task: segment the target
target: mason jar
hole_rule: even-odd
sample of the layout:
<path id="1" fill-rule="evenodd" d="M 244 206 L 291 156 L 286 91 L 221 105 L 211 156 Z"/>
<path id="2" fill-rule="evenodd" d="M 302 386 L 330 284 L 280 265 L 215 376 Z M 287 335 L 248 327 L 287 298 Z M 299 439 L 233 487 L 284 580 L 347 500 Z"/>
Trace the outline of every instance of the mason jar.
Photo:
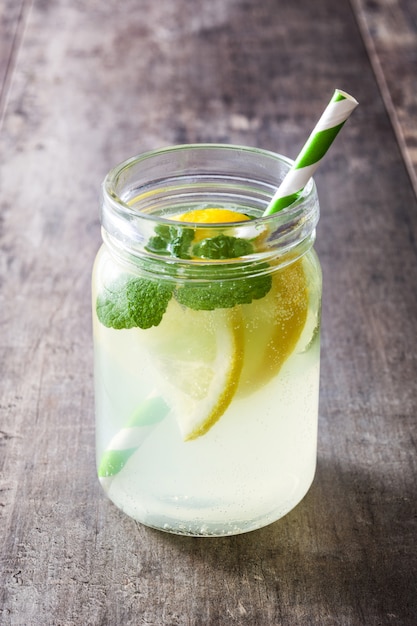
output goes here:
<path id="1" fill-rule="evenodd" d="M 95 368 L 96 438 L 98 477 L 109 499 L 126 514 L 145 525 L 173 533 L 196 536 L 226 536 L 254 530 L 278 520 L 302 500 L 313 480 L 316 463 L 319 375 L 321 271 L 313 246 L 320 207 L 314 182 L 310 181 L 295 203 L 280 212 L 263 218 L 265 209 L 292 162 L 279 154 L 248 147 L 210 144 L 173 146 L 134 157 L 112 169 L 104 180 L 101 216 L 103 243 L 95 260 L 92 291 Z"/>

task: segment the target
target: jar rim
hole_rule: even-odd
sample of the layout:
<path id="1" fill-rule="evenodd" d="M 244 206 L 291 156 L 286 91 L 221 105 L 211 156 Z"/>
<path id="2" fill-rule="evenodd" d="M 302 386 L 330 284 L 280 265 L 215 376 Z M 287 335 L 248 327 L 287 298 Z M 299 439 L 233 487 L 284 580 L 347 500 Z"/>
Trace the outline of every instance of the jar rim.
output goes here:
<path id="1" fill-rule="evenodd" d="M 128 204 L 116 190 L 116 186 L 123 174 L 134 166 L 145 162 L 150 159 L 173 155 L 183 151 L 210 151 L 220 150 L 231 153 L 239 151 L 245 154 L 256 155 L 269 158 L 276 163 L 284 164 L 288 169 L 293 165 L 294 161 L 282 154 L 260 148 L 236 144 L 210 143 L 185 144 L 171 145 L 144 152 L 128 158 L 116 165 L 108 172 L 103 181 L 102 188 L 105 203 L 118 212 L 120 216 L 125 215 L 126 219 L 132 216 L 157 223 L 166 224 L 185 224 L 170 217 L 138 211 L 137 207 L 133 208 Z M 314 178 L 311 178 L 296 201 L 278 213 L 281 218 L 286 217 L 291 221 L 292 217 L 300 211 L 300 206 L 313 197 L 317 192 Z M 256 216 L 255 220 L 267 223 L 277 218 L 277 212 L 266 216 Z M 189 222 L 188 224 L 199 229 L 204 229 L 208 225 L 199 223 Z M 224 226 L 224 223 L 209 224 L 213 228 Z M 238 224 L 242 222 L 237 220 L 231 224 Z"/>
<path id="2" fill-rule="evenodd" d="M 302 255 L 314 244 L 315 228 L 319 218 L 319 207 L 315 182 L 311 179 L 295 202 L 285 209 L 267 216 L 263 214 L 277 187 L 293 163 L 288 157 L 262 149 L 231 144 L 183 144 L 157 149 L 129 158 L 110 170 L 103 182 L 103 200 L 101 217 L 103 238 L 117 256 L 132 262 L 146 258 L 147 262 L 160 261 L 162 253 L 169 262 L 185 268 L 216 264 L 227 266 L 236 262 L 250 264 L 281 258 L 284 264 Z M 181 242 L 192 231 L 201 239 L 223 236 L 258 242 L 253 252 L 218 260 L 197 256 L 186 257 L 173 253 L 171 244 L 177 240 L 177 230 L 172 236 L 172 228 L 180 231 Z M 210 207 L 229 208 L 251 217 L 248 221 L 237 220 L 232 222 L 204 223 L 174 219 L 190 210 Z M 161 234 L 160 229 L 169 230 L 168 234 Z"/>

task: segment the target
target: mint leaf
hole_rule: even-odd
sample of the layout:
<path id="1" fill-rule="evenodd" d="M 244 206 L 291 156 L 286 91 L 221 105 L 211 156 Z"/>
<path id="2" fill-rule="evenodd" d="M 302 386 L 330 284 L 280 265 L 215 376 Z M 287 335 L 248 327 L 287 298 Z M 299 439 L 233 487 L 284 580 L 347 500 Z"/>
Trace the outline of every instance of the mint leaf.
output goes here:
<path id="1" fill-rule="evenodd" d="M 236 258 L 250 254 L 253 252 L 253 246 L 248 240 L 224 235 L 219 235 L 212 238 L 207 238 L 193 246 L 193 255 L 200 258 L 217 259 L 227 259 Z"/>
<path id="2" fill-rule="evenodd" d="M 97 298 L 96 307 L 98 319 L 104 326 L 117 329 L 127 329 L 135 327 L 146 329 L 159 324 L 167 307 L 175 286 L 158 281 L 126 275 L 122 275 L 110 285 L 104 288 Z"/>
<path id="3" fill-rule="evenodd" d="M 195 284 L 191 283 L 177 288 L 174 295 L 178 302 L 183 305 L 195 310 L 213 310 L 219 308 L 231 308 L 239 304 L 249 304 L 255 299 L 259 299 L 265 296 L 270 290 L 272 283 L 272 279 L 270 275 L 263 275 L 247 278 L 242 278 L 234 280 L 214 280 L 208 283 L 199 283 Z M 213 278 L 212 272 L 209 278 Z"/>
<path id="4" fill-rule="evenodd" d="M 190 259 L 189 249 L 195 233 L 193 229 L 162 224 L 155 227 L 155 236 L 151 237 L 145 249 L 152 253 L 183 259 Z"/>
<path id="5" fill-rule="evenodd" d="M 231 308 L 239 304 L 249 304 L 255 299 L 263 298 L 270 290 L 272 283 L 271 275 L 264 275 L 245 278 L 222 280 L 218 278 L 219 272 L 216 268 L 207 268 L 206 280 L 211 282 L 197 283 L 191 282 L 177 288 L 174 295 L 178 302 L 194 310 L 213 310 L 219 308 Z M 216 260 L 220 260 L 237 258 L 251 254 L 254 250 L 252 243 L 247 240 L 221 234 L 215 237 L 205 239 L 193 246 L 192 251 L 194 257 Z M 268 269 L 268 264 L 263 264 L 256 269 Z"/>
<path id="6" fill-rule="evenodd" d="M 218 267 L 214 265 L 200 268 L 203 281 L 190 280 L 187 284 L 177 285 L 158 280 L 135 277 L 127 274 L 120 277 L 102 291 L 97 298 L 96 306 L 97 316 L 101 323 L 107 327 L 118 329 L 138 327 L 145 329 L 159 325 L 173 294 L 180 304 L 195 310 L 212 310 L 220 308 L 231 308 L 240 304 L 248 304 L 265 296 L 271 288 L 273 278 L 268 274 L 229 279 L 223 279 L 225 267 Z M 254 253 L 253 244 L 247 240 L 221 234 L 192 244 L 195 234 L 195 229 L 185 226 L 161 224 L 155 228 L 155 232 L 146 245 L 146 251 L 165 257 L 188 260 L 194 258 L 216 260 L 237 259 L 236 263 L 229 267 L 231 272 L 239 269 L 238 259 Z M 257 271 L 269 269 L 266 263 L 257 266 Z"/>

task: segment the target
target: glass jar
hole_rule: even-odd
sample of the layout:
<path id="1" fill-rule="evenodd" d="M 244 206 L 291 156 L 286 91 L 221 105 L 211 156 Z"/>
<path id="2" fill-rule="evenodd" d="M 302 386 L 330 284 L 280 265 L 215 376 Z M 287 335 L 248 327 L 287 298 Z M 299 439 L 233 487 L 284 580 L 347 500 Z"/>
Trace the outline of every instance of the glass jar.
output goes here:
<path id="1" fill-rule="evenodd" d="M 109 498 L 126 514 L 148 526 L 175 533 L 197 536 L 218 536 L 238 534 L 272 523 L 290 511 L 307 493 L 315 474 L 317 438 L 321 272 L 313 246 L 320 209 L 315 186 L 311 180 L 295 203 L 277 214 L 261 217 L 270 199 L 292 162 L 283 156 L 252 148 L 213 144 L 176 146 L 135 157 L 112 169 L 104 181 L 101 219 L 103 242 L 94 264 L 93 287 L 97 464 L 99 479 Z M 203 223 L 199 219 L 207 208 L 220 210 L 214 216 L 237 211 L 235 222 Z M 192 223 L 182 216 L 193 209 Z"/>

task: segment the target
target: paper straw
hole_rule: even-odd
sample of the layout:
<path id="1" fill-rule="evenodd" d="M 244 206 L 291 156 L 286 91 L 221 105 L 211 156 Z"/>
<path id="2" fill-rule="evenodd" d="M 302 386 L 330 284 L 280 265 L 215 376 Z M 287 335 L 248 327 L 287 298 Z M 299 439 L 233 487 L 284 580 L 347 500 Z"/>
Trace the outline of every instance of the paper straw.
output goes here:
<path id="1" fill-rule="evenodd" d="M 346 92 L 336 89 L 333 96 L 296 160 L 274 195 L 263 215 L 267 216 L 283 209 L 291 204 L 297 199 L 300 192 L 306 185 L 320 164 L 324 156 L 344 124 L 358 104 L 356 100 Z"/>
<path id="2" fill-rule="evenodd" d="M 98 477 L 103 487 L 107 492 L 115 475 L 120 472 L 134 452 L 138 449 L 157 423 L 164 419 L 170 410 L 168 406 L 162 398 L 151 394 L 136 410 L 126 424 L 111 440 L 101 458 L 98 469 Z"/>

